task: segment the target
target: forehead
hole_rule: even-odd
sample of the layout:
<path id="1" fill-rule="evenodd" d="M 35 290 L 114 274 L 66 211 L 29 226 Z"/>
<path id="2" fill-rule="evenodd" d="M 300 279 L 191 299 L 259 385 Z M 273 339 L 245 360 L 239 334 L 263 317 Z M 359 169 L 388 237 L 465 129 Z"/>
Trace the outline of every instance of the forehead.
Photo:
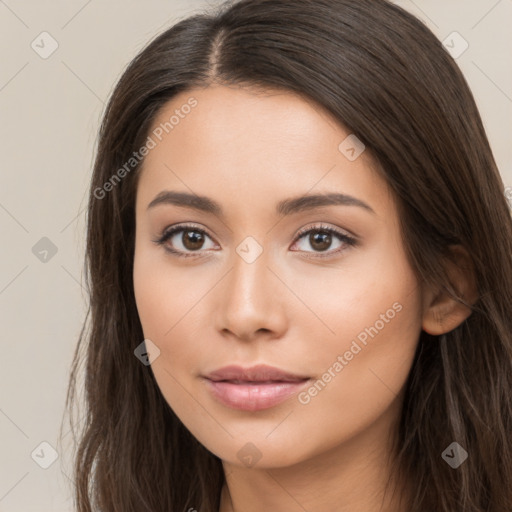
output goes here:
<path id="1" fill-rule="evenodd" d="M 305 150 L 310 146 L 324 141 L 324 146 L 330 143 L 324 138 L 329 133 L 335 143 L 339 135 L 340 127 L 328 112 L 319 105 L 290 91 L 267 90 L 235 86 L 217 86 L 181 92 L 162 108 L 153 124 L 152 130 L 163 129 L 162 137 L 172 139 L 177 143 L 187 143 L 195 146 L 200 141 L 202 151 L 219 152 L 220 148 L 226 146 L 242 156 L 252 149 L 265 149 L 265 155 L 276 149 L 287 150 L 292 146 L 297 150 L 301 149 Z M 196 106 L 187 108 L 192 103 Z M 169 128 L 169 120 L 173 126 Z M 173 137 L 165 137 L 172 133 Z"/>
<path id="2" fill-rule="evenodd" d="M 368 200 L 381 201 L 388 188 L 374 168 L 375 162 L 366 150 L 354 161 L 349 160 L 339 147 L 352 134 L 319 105 L 292 92 L 244 88 L 236 86 L 211 86 L 206 88 L 185 91 L 176 96 L 163 107 L 154 121 L 149 134 L 156 144 L 145 158 L 139 183 L 139 194 L 147 204 L 157 193 L 170 188 L 206 195 L 212 190 L 222 193 L 225 198 L 252 202 L 293 195 L 334 190 L 353 195 L 365 194 Z"/>

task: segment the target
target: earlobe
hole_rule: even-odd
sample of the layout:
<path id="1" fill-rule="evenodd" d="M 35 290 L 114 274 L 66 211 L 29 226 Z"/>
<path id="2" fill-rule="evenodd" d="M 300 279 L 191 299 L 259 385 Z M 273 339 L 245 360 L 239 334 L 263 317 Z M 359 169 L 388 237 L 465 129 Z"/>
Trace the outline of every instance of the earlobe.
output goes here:
<path id="1" fill-rule="evenodd" d="M 428 290 L 424 297 L 424 312 L 422 326 L 423 330 L 432 335 L 440 335 L 450 332 L 464 322 L 470 315 L 473 310 L 469 307 L 475 303 L 478 297 L 474 267 L 468 252 L 461 245 L 451 247 L 452 259 L 446 260 L 445 267 L 447 277 L 449 282 L 444 286 L 435 290 Z M 456 299 L 453 294 L 457 296 L 460 300 Z"/>

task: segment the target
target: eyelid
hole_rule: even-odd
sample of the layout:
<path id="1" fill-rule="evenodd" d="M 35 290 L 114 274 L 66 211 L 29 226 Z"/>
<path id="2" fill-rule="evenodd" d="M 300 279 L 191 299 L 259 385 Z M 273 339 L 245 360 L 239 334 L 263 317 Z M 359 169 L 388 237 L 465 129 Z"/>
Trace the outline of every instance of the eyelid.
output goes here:
<path id="1" fill-rule="evenodd" d="M 350 248 L 359 245 L 359 238 L 347 231 L 337 227 L 327 225 L 323 223 L 315 225 L 309 225 L 300 229 L 296 236 L 292 245 L 294 245 L 310 232 L 327 232 L 337 237 L 342 243 L 342 247 L 334 250 L 330 250 L 322 252 L 310 251 L 295 251 L 298 252 L 305 252 L 302 257 L 310 259 L 327 258 L 334 257 Z"/>
<path id="2" fill-rule="evenodd" d="M 204 256 L 205 251 L 185 252 L 174 249 L 166 245 L 166 243 L 172 236 L 181 231 L 192 231 L 194 230 L 202 234 L 207 236 L 217 244 L 213 237 L 209 234 L 207 230 L 194 223 L 185 223 L 166 227 L 157 238 L 152 240 L 156 244 L 164 247 L 167 252 L 179 257 L 199 257 Z"/>
<path id="3" fill-rule="evenodd" d="M 354 240 L 358 240 L 357 236 L 349 231 L 341 228 L 329 225 L 319 222 L 321 223 L 306 226 L 302 228 L 298 231 L 296 235 L 296 239 L 311 231 L 326 231 L 349 238 L 353 238 Z"/>

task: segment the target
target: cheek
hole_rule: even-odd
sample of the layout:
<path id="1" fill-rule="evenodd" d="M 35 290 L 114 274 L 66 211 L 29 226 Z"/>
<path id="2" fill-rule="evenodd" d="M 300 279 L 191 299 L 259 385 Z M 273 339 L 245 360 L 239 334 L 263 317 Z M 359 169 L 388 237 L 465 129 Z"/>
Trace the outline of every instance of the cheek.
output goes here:
<path id="1" fill-rule="evenodd" d="M 170 261 L 170 256 L 164 253 L 163 249 L 148 248 L 141 242 L 139 247 L 136 246 L 133 273 L 133 279 L 135 298 L 140 319 L 145 335 L 149 338 L 153 337 L 163 341 L 172 338 L 174 332 L 182 322 L 187 322 L 189 313 L 194 306 L 198 304 L 208 289 L 208 281 L 204 279 L 205 275 L 198 268 L 189 270 L 180 267 Z"/>
<path id="2" fill-rule="evenodd" d="M 194 418 L 200 417 L 202 411 L 194 408 L 194 402 L 189 394 L 183 391 L 189 387 L 189 380 L 197 363 L 197 348 L 191 342 L 190 316 L 191 309 L 205 293 L 198 290 L 187 293 L 187 288 L 180 286 L 180 273 L 175 270 L 170 273 L 169 265 L 161 265 L 150 264 L 142 256 L 142 252 L 137 255 L 134 264 L 134 289 L 137 308 L 145 339 L 151 340 L 161 352 L 150 366 L 163 397 L 176 414 L 190 424 L 194 424 Z M 201 435 L 192 428 L 194 435 Z"/>
<path id="3" fill-rule="evenodd" d="M 380 268 L 374 273 L 369 266 L 366 275 L 354 274 L 353 279 L 344 281 L 347 287 L 342 293 L 335 293 L 337 306 L 325 301 L 322 306 L 324 317 L 336 333 L 322 338 L 322 350 L 311 351 L 311 363 L 318 371 L 315 381 L 298 398 L 306 422 L 327 425 L 324 440 L 327 446 L 343 433 L 344 437 L 353 435 L 374 422 L 389 409 L 402 390 L 411 368 L 421 329 L 420 295 L 415 278 L 411 271 L 404 268 L 395 270 Z"/>
<path id="4" fill-rule="evenodd" d="M 341 262 L 338 268 L 304 265 L 300 273 L 297 268 L 281 269 L 286 282 L 294 283 L 294 290 L 309 311 L 303 307 L 293 308 L 294 316 L 289 323 L 297 329 L 297 338 L 305 343 L 303 348 L 311 353 L 316 368 L 326 365 L 329 361 L 334 362 L 337 356 L 350 350 L 353 341 L 357 340 L 362 348 L 356 359 L 363 361 L 370 345 L 385 346 L 390 350 L 398 339 L 402 348 L 407 344 L 414 346 L 420 331 L 421 321 L 421 307 L 418 282 L 400 246 L 390 235 L 390 241 L 383 240 L 369 249 L 363 250 Z M 310 339 L 316 339 L 315 345 L 311 345 Z M 320 350 L 312 350 L 314 346 L 323 348 Z M 301 276 L 300 280 L 295 279 L 297 274 Z M 378 355 L 386 356 L 387 352 Z"/>
<path id="5" fill-rule="evenodd" d="M 325 371 L 299 398 L 303 411 L 300 415 L 312 430 L 319 425 L 324 426 L 324 434 L 320 443 L 326 451 L 342 439 L 349 439 L 378 422 L 380 418 L 389 417 L 388 413 L 399 415 L 400 398 L 414 358 L 419 331 L 416 311 L 412 302 L 403 302 L 403 308 L 384 326 L 379 322 L 368 323 L 366 328 L 360 331 L 367 335 L 365 345 L 356 336 L 349 341 L 342 340 L 337 351 L 333 346 L 331 356 L 324 364 Z"/>
<path id="6" fill-rule="evenodd" d="M 169 386 L 174 387 L 173 379 L 167 382 L 171 375 L 181 382 L 183 377 L 188 378 L 195 376 L 201 369 L 198 361 L 204 350 L 204 341 L 207 336 L 212 337 L 211 333 L 199 332 L 200 318 L 209 317 L 205 309 L 211 291 L 218 277 L 206 265 L 185 269 L 169 262 L 167 255 L 162 253 L 155 255 L 156 251 L 146 250 L 143 246 L 135 255 L 133 276 L 135 299 L 140 320 L 145 338 L 151 340 L 160 349 L 160 355 L 151 366 L 160 386 L 164 391 Z"/>
<path id="7" fill-rule="evenodd" d="M 180 356 L 180 347 L 186 346 L 186 344 L 173 343 L 182 323 L 187 323 L 186 314 L 194 297 L 185 298 L 186 294 L 176 291 L 180 290 L 179 283 L 162 274 L 161 269 L 147 266 L 142 263 L 134 265 L 134 289 L 137 308 L 145 338 L 150 340 L 157 345 L 160 351 L 160 357 L 168 363 Z"/>

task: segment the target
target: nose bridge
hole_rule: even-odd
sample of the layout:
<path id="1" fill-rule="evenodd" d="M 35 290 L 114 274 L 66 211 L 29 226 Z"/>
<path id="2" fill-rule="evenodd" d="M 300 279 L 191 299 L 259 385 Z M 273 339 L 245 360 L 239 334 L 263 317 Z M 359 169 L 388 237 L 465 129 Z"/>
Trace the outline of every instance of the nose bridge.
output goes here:
<path id="1" fill-rule="evenodd" d="M 246 237 L 236 248 L 232 260 L 233 269 L 231 273 L 230 282 L 230 295 L 240 310 L 242 306 L 246 309 L 254 310 L 254 312 L 268 302 L 268 296 L 270 292 L 271 283 L 269 283 L 270 272 L 267 267 L 269 263 L 268 258 L 268 252 L 263 249 L 262 245 L 252 237 Z"/>
<path id="2" fill-rule="evenodd" d="M 278 291 L 279 282 L 268 267 L 271 263 L 269 259 L 269 254 L 253 237 L 247 237 L 236 248 L 233 254 L 231 270 L 226 278 L 226 284 L 222 291 L 222 298 L 221 329 L 227 329 L 240 337 L 250 338 L 259 330 L 278 331 L 283 328 L 284 313 L 280 299 L 282 295 Z"/>

